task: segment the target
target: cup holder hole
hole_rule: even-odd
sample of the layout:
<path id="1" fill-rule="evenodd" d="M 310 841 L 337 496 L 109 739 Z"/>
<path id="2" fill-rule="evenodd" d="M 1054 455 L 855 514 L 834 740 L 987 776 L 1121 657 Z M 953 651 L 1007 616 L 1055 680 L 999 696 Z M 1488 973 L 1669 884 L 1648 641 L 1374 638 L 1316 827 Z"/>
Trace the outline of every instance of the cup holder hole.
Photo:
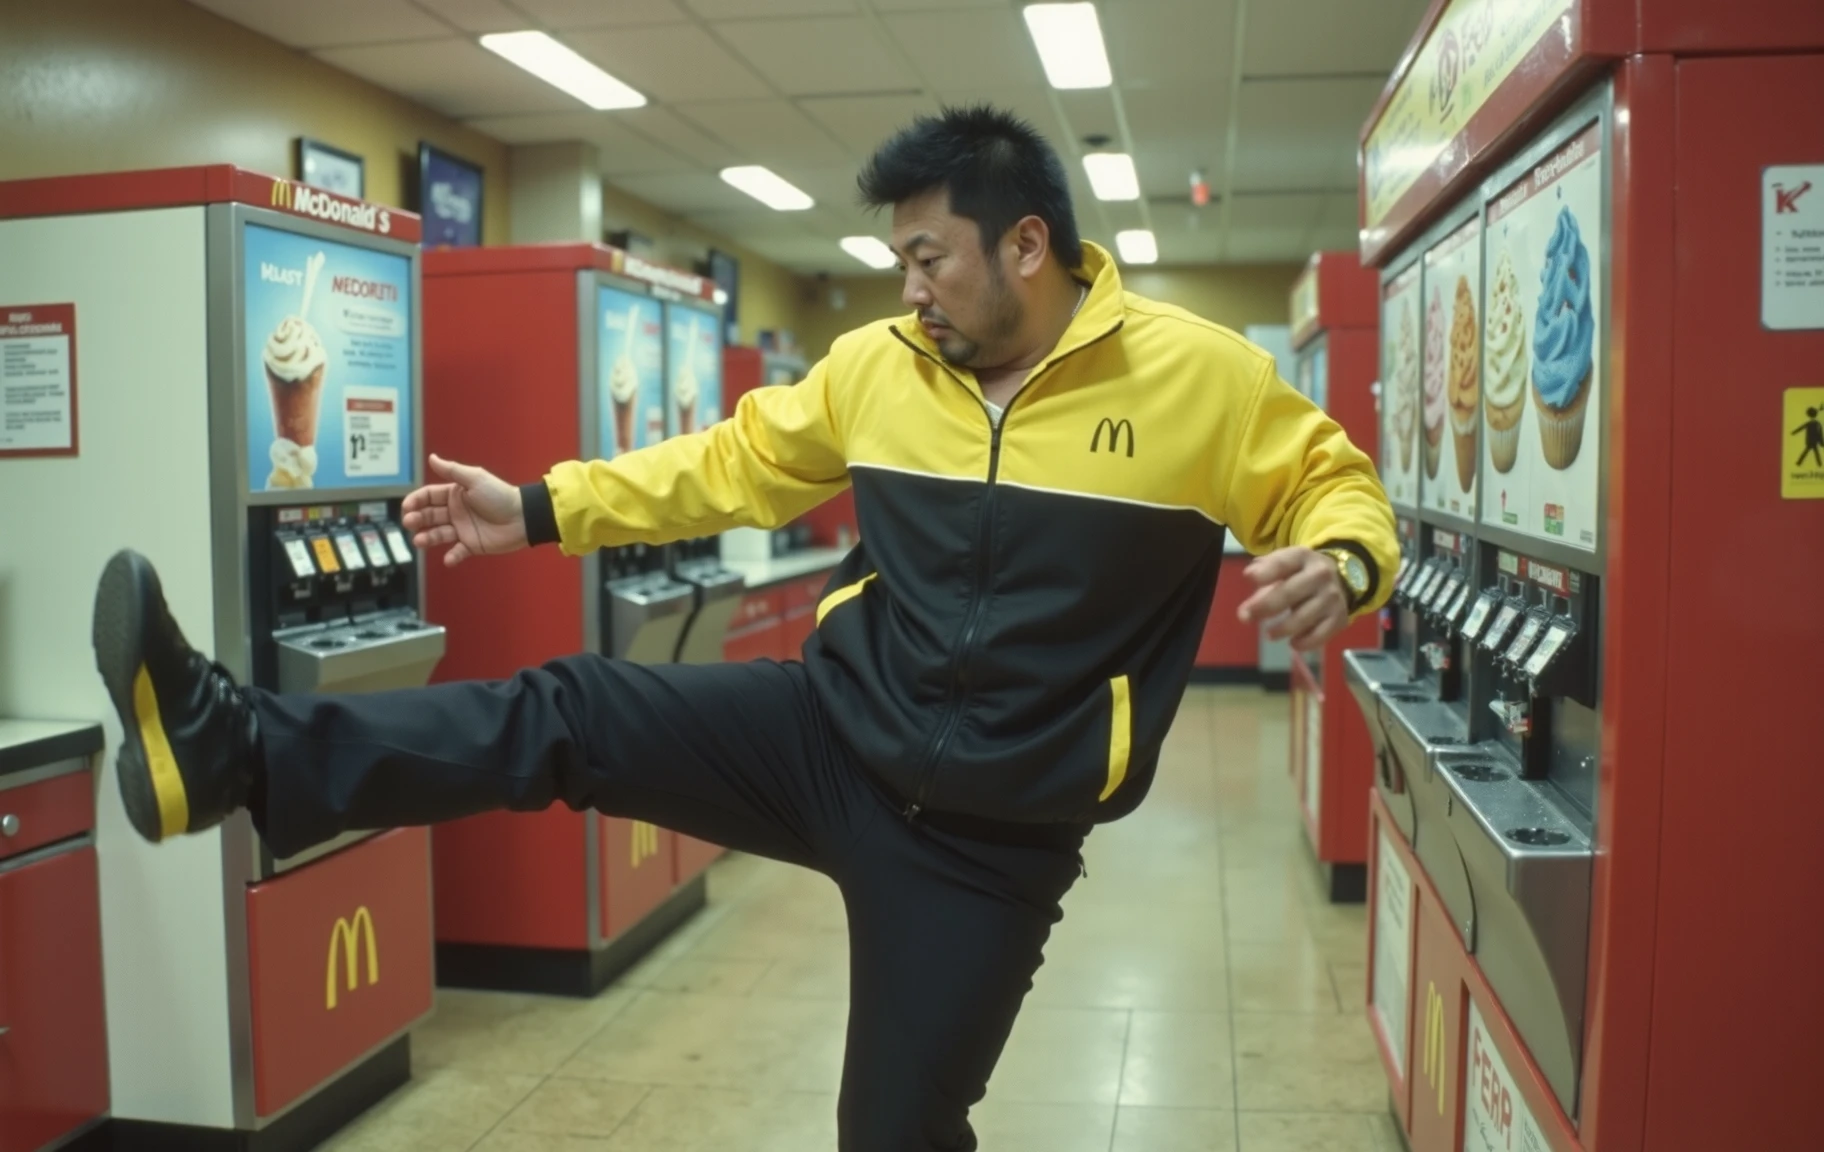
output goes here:
<path id="1" fill-rule="evenodd" d="M 364 640 L 375 640 L 385 638 L 386 634 L 376 629 L 366 629 L 357 633 L 357 638 Z"/>
<path id="2" fill-rule="evenodd" d="M 1510 779 L 1509 773 L 1487 764 L 1460 764 L 1448 766 L 1450 771 L 1461 778 L 1472 782 L 1489 783 Z"/>
<path id="3" fill-rule="evenodd" d="M 1399 703 L 1423 703 L 1428 701 L 1429 697 L 1419 693 L 1403 692 L 1399 693 L 1389 692 L 1384 695 L 1388 700 Z"/>
<path id="4" fill-rule="evenodd" d="M 1456 745 L 1463 743 L 1462 739 L 1452 736 L 1434 735 L 1427 738 L 1428 742 L 1435 745 L 1443 745 L 1445 746 Z"/>
<path id="5" fill-rule="evenodd" d="M 416 621 L 410 621 L 397 624 L 397 631 L 403 633 L 407 633 L 419 631 L 429 627 L 427 624 Z"/>
<path id="6" fill-rule="evenodd" d="M 333 638 L 319 638 L 309 641 L 310 647 L 322 650 L 336 649 L 346 646 L 346 641 Z"/>
<path id="7" fill-rule="evenodd" d="M 1568 834 L 1554 830 L 1535 828 L 1510 829 L 1505 833 L 1509 839 L 1522 844 L 1539 847 L 1559 846 L 1569 843 L 1571 838 Z"/>

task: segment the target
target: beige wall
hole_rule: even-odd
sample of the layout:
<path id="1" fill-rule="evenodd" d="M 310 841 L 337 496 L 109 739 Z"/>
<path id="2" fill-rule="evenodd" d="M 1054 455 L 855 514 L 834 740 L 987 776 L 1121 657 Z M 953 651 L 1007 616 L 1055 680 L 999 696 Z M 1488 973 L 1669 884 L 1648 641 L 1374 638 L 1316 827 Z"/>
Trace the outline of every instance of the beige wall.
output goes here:
<path id="1" fill-rule="evenodd" d="M 508 236 L 507 150 L 500 143 L 181 0 L 0 0 L 0 179 L 228 162 L 275 175 L 295 175 L 294 139 L 302 134 L 365 157 L 367 199 L 404 207 L 404 178 L 421 138 L 486 168 L 485 236 L 492 243 Z"/>
<path id="2" fill-rule="evenodd" d="M 680 268 L 693 269 L 712 247 L 730 254 L 740 262 L 740 324 L 742 344 L 755 344 L 757 331 L 789 329 L 803 342 L 804 300 L 808 282 L 728 237 L 706 231 L 611 186 L 603 186 L 602 219 L 605 232 L 630 230 L 654 242 L 653 259 Z"/>
<path id="3" fill-rule="evenodd" d="M 1237 331 L 1253 324 L 1287 324 L 1290 288 L 1303 265 L 1289 264 L 1146 269 L 1124 268 L 1121 273 L 1125 287 L 1141 295 L 1178 306 Z M 812 358 L 826 354 L 832 342 L 842 333 L 880 318 L 902 314 L 908 311 L 900 301 L 901 280 L 897 277 L 842 277 L 814 286 L 814 296 L 802 309 L 804 324 L 799 331 L 801 344 Z M 840 312 L 830 307 L 832 287 L 846 294 L 846 305 Z"/>

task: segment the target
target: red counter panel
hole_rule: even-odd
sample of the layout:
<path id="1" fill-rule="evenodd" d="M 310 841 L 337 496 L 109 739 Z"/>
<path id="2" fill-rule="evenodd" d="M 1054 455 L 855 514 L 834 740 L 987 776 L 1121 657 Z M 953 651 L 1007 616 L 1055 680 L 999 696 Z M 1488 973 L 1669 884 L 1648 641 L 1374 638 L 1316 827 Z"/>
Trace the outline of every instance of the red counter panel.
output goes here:
<path id="1" fill-rule="evenodd" d="M 80 771 L 0 792 L 0 815 L 17 817 L 19 831 L 14 835 L 0 838 L 0 860 L 30 852 L 89 830 L 94 824 L 93 778 L 90 772 Z"/>
<path id="2" fill-rule="evenodd" d="M 109 1106 L 109 1078 L 102 967 L 102 950 L 96 852 L 91 848 L 66 852 L 0 875 L 0 1028 L 7 1030 L 0 1037 L 0 1152 L 34 1152 L 104 1113 Z M 68 777 L 88 786 L 88 772 Z"/>
<path id="3" fill-rule="evenodd" d="M 675 871 L 673 832 L 645 822 L 600 816 L 602 930 L 605 938 L 613 939 L 632 927 L 667 898 L 673 890 Z"/>
<path id="4" fill-rule="evenodd" d="M 442 824 L 434 828 L 436 932 L 439 942 L 579 950 L 589 946 L 586 922 L 586 815 L 556 804 L 538 813 L 490 813 Z"/>
<path id="5" fill-rule="evenodd" d="M 247 904 L 252 1000 L 256 1111 L 263 1116 L 279 1111 L 430 1012 L 434 996 L 429 837 L 424 829 L 399 829 L 248 889 Z"/>

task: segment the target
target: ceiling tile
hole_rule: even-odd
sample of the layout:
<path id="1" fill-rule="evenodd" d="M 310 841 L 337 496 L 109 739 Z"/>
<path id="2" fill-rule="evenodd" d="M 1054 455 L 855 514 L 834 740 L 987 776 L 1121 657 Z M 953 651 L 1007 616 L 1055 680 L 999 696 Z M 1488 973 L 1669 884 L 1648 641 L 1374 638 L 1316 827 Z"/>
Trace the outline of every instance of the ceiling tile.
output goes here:
<path id="1" fill-rule="evenodd" d="M 771 96 L 771 89 L 705 29 L 692 23 L 621 29 L 571 32 L 564 36 L 565 42 L 604 69 L 649 96 L 662 101 L 727 99 Z"/>
<path id="2" fill-rule="evenodd" d="M 714 20 L 764 17 L 769 18 L 784 17 L 849 14 L 858 10 L 854 0 L 684 0 L 697 15 Z"/>
<path id="3" fill-rule="evenodd" d="M 1070 137 L 1084 151 L 1091 150 L 1089 146 L 1081 143 L 1086 136 L 1099 135 L 1108 137 L 1107 149 L 1119 151 L 1124 149 L 1119 123 L 1116 115 L 1111 89 L 1098 90 L 1073 90 L 1061 91 L 1056 94 L 1067 125 Z M 1068 154 L 1069 149 L 1060 147 Z"/>
<path id="4" fill-rule="evenodd" d="M 1170 143 L 1179 147 L 1191 143 L 1220 145 L 1226 135 L 1229 99 L 1227 87 L 1207 85 L 1121 90 L 1121 103 L 1138 149 L 1143 152 L 1148 145 Z"/>
<path id="5" fill-rule="evenodd" d="M 875 10 L 885 13 L 915 11 L 951 11 L 1007 7 L 1007 0 L 873 0 L 872 6 Z"/>
<path id="6" fill-rule="evenodd" d="M 644 25 L 688 21 L 691 15 L 673 0 L 512 0 L 513 4 L 548 29 L 555 30 Z"/>
<path id="7" fill-rule="evenodd" d="M 1294 228 L 1308 230 L 1316 224 L 1325 207 L 1325 196 L 1312 194 L 1258 195 L 1239 194 L 1234 197 L 1229 207 L 1229 228 L 1235 232 L 1259 228 Z"/>
<path id="8" fill-rule="evenodd" d="M 428 10 L 460 30 L 477 34 L 522 30 L 529 27 L 531 23 L 524 14 L 510 7 L 501 0 L 416 0 L 419 7 Z"/>
<path id="9" fill-rule="evenodd" d="M 691 173 L 653 174 L 617 177 L 609 182 L 669 213 L 684 214 L 717 210 L 742 210 L 754 204 L 753 200 L 710 173 Z"/>
<path id="10" fill-rule="evenodd" d="M 925 96 L 887 95 L 877 96 L 808 98 L 800 101 L 798 106 L 828 129 L 859 158 L 867 156 L 894 133 L 907 126 L 921 113 L 934 114 L 938 111 L 937 101 Z"/>
<path id="11" fill-rule="evenodd" d="M 1262 228 L 1243 230 L 1232 230 L 1227 239 L 1225 254 L 1228 262 L 1288 262 L 1301 261 L 1309 257 L 1308 230 L 1291 228 Z"/>
<path id="12" fill-rule="evenodd" d="M 874 93 L 915 90 L 920 86 L 897 52 L 878 35 L 872 22 L 861 17 L 841 18 L 733 21 L 716 25 L 719 36 L 781 91 L 791 95 Z"/>
<path id="13" fill-rule="evenodd" d="M 749 160 L 742 151 L 714 137 L 681 117 L 669 107 L 649 105 L 644 107 L 614 113 L 631 128 L 648 139 L 709 168 L 716 169 Z"/>
<path id="14" fill-rule="evenodd" d="M 199 6 L 292 47 L 307 48 L 433 38 L 449 35 L 452 28 L 405 0 L 313 0 L 311 4 L 275 3 L 270 0 L 196 0 Z"/>
<path id="15" fill-rule="evenodd" d="M 581 103 L 485 50 L 470 39 L 453 38 L 444 40 L 330 49 L 314 53 L 325 62 L 453 118 L 540 112 L 568 112 L 584 107 Z"/>
<path id="16" fill-rule="evenodd" d="M 761 239 L 782 239 L 791 240 L 820 237 L 819 231 L 809 226 L 808 212 L 778 212 L 759 206 L 752 208 L 692 212 L 687 216 L 690 221 L 702 228 L 745 244 Z"/>
<path id="17" fill-rule="evenodd" d="M 886 27 L 927 84 L 940 90 L 953 85 L 971 85 L 988 76 L 1011 85 L 1044 83 L 1043 70 L 1020 16 L 1010 9 L 907 13 L 886 17 Z"/>
<path id="18" fill-rule="evenodd" d="M 1190 176 L 1193 171 L 1201 170 L 1210 189 L 1212 200 L 1219 195 L 1223 183 L 1220 147 L 1155 147 L 1142 143 L 1138 146 L 1135 161 L 1143 195 L 1150 199 L 1160 198 L 1172 201 L 1188 201 L 1191 192 Z"/>
<path id="19" fill-rule="evenodd" d="M 1374 79 L 1337 79 L 1325 80 L 1254 81 L 1241 85 L 1235 183 L 1238 189 L 1266 189 L 1342 191 L 1356 184 L 1356 150 L 1360 129 L 1380 91 L 1381 81 Z"/>
<path id="20" fill-rule="evenodd" d="M 739 101 L 695 102 L 675 105 L 676 112 L 737 149 L 748 161 L 769 165 L 778 170 L 780 165 L 830 165 L 847 161 L 844 151 L 825 131 L 787 101 Z"/>
<path id="21" fill-rule="evenodd" d="M 1428 7 L 1427 0 L 1378 0 L 1374 4 L 1334 0 L 1274 0 L 1269 4 L 1252 4 L 1248 10 L 1243 74 L 1251 76 L 1279 74 L 1313 76 L 1341 73 L 1368 73 L 1384 77 L 1390 74 Z M 1314 28 L 1323 28 L 1323 36 L 1311 35 Z"/>
<path id="22" fill-rule="evenodd" d="M 1210 85 L 1221 88 L 1231 70 L 1235 0 L 1103 0 L 1101 18 L 1113 73 L 1118 83 L 1125 87 Z M 1269 4 L 1251 4 L 1250 13 Z M 1336 0 L 1344 4 L 1362 0 Z"/>
<path id="23" fill-rule="evenodd" d="M 690 171 L 700 170 L 698 165 L 638 133 L 620 119 L 621 113 L 585 111 L 580 112 L 508 117 L 490 117 L 468 121 L 468 126 L 509 144 L 524 144 L 578 140 L 596 145 L 601 157 L 600 169 L 604 175 Z"/>

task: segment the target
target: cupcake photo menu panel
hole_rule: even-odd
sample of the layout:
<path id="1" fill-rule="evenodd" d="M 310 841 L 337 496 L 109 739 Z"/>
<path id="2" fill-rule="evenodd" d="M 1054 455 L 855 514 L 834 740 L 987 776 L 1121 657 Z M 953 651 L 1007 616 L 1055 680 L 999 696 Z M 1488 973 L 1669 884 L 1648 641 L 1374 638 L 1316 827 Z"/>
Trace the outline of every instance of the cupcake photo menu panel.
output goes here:
<path id="1" fill-rule="evenodd" d="M 1592 124 L 1493 200 L 1487 208 L 1483 344 L 1484 458 L 1482 520 L 1536 538 L 1595 552 L 1600 543 L 1601 428 L 1603 368 L 1601 233 L 1603 195 L 1600 124 Z"/>
<path id="2" fill-rule="evenodd" d="M 1475 518 L 1481 418 L 1481 224 L 1478 216 L 1432 247 L 1425 255 L 1424 291 L 1426 304 L 1421 441 L 1424 455 L 1423 505 L 1426 509 L 1468 519 Z"/>
<path id="3" fill-rule="evenodd" d="M 411 318 L 411 263 L 406 257 L 251 224 L 244 231 L 243 308 L 249 482 L 254 491 L 397 486 L 410 480 L 413 460 L 413 356 Z"/>
<path id="4" fill-rule="evenodd" d="M 1382 363 L 1381 420 L 1381 478 L 1389 500 L 1395 505 L 1412 508 L 1419 507 L 1419 477 L 1422 470 L 1420 308 L 1421 264 L 1417 262 L 1387 282 L 1383 289 L 1380 342 Z"/>

